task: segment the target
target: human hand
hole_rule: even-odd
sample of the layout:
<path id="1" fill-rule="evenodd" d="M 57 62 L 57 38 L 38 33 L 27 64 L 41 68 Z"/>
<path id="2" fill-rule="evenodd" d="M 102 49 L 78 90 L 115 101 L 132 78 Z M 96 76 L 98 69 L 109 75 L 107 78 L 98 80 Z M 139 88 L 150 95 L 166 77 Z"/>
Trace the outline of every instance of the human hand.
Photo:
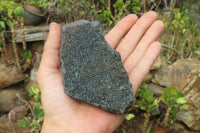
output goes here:
<path id="1" fill-rule="evenodd" d="M 59 56 L 60 52 L 61 38 L 61 31 L 60 26 L 53 22 L 50 26 L 50 30 L 49 35 L 44 47 L 44 51 L 37 78 L 41 91 L 42 103 L 44 111 L 44 121 L 42 129 L 42 133 L 69 133 L 110 133 L 114 131 L 119 125 L 125 116 L 123 114 L 122 116 L 109 113 L 98 108 L 81 101 L 75 100 L 67 96 L 64 92 L 64 87 L 62 81 L 61 65 Z M 152 65 L 161 51 L 161 47 L 160 43 L 155 41 L 163 30 L 163 23 L 157 19 L 157 15 L 151 11 L 144 14 L 139 20 L 137 16 L 132 14 L 127 16 L 120 21 L 105 37 L 106 41 L 110 44 L 111 47 L 115 49 L 120 53 L 124 66 L 128 73 L 130 82 L 132 83 L 133 89 L 134 94 L 145 76 L 149 71 Z"/>

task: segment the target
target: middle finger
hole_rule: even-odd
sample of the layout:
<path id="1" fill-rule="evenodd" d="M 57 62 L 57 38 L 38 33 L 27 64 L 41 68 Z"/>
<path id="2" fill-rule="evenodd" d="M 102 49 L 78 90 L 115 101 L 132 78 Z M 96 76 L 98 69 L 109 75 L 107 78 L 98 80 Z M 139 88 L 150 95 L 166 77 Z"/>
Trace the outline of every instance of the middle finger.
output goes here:
<path id="1" fill-rule="evenodd" d="M 146 31 L 153 23 L 157 18 L 157 14 L 155 12 L 151 11 L 150 11 L 146 13 L 135 23 L 135 24 L 127 34 L 125 37 L 117 47 L 116 50 L 121 54 L 122 62 L 124 62 L 129 55 L 135 48 L 142 37 L 143 35 Z"/>

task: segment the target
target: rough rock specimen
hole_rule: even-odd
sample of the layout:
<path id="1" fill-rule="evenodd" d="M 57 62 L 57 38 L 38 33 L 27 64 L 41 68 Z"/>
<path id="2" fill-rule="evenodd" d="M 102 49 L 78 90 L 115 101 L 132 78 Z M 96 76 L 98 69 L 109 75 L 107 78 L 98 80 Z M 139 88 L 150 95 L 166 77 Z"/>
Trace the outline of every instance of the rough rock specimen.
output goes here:
<path id="1" fill-rule="evenodd" d="M 2 62 L 4 61 L 0 59 L 0 91 L 3 88 L 10 86 L 12 84 L 14 84 L 24 80 L 26 77 L 24 73 L 21 73 L 15 65 L 8 65 Z"/>
<path id="2" fill-rule="evenodd" d="M 117 114 L 123 114 L 127 113 L 128 109 L 132 106 L 133 98 L 132 86 L 130 82 L 126 71 L 123 66 L 120 55 L 117 51 L 111 48 L 106 42 L 103 35 L 100 23 L 96 21 L 92 22 L 89 22 L 85 20 L 81 20 L 62 26 L 62 44 L 60 54 L 62 66 L 63 82 L 65 88 L 65 92 L 68 96 L 84 101 L 100 108 L 109 112 Z"/>

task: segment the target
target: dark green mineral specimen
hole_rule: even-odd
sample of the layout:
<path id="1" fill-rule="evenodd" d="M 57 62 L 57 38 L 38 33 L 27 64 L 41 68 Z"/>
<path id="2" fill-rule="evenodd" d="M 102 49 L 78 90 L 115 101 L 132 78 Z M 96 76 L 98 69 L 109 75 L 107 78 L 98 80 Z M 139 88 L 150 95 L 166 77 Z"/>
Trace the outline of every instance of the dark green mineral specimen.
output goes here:
<path id="1" fill-rule="evenodd" d="M 127 113 L 130 107 L 132 106 L 133 98 L 132 86 L 130 82 L 126 71 L 123 66 L 120 55 L 118 52 L 110 47 L 105 40 L 102 31 L 99 21 L 89 22 L 85 20 L 81 20 L 62 26 L 62 44 L 60 52 L 60 56 L 62 65 L 63 82 L 66 94 L 71 97 L 81 100 L 98 107 L 109 112 L 117 114 L 123 114 Z"/>

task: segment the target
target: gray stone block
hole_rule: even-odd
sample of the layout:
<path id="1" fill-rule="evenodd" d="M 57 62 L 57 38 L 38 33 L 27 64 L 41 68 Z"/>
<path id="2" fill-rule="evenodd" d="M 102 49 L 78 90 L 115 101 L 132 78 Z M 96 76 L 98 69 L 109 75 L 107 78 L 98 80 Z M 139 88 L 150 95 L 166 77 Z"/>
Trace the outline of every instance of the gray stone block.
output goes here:
<path id="1" fill-rule="evenodd" d="M 60 53 L 62 74 L 63 82 L 66 94 L 71 97 L 77 99 L 81 100 L 98 107 L 106 111 L 116 114 L 123 114 L 127 113 L 129 109 L 132 106 L 133 98 L 132 84 L 129 82 L 129 78 L 127 73 L 123 66 L 120 55 L 118 52 L 110 47 L 105 40 L 102 31 L 99 21 L 89 22 L 85 20 L 81 20 L 62 26 L 62 37 Z"/>

